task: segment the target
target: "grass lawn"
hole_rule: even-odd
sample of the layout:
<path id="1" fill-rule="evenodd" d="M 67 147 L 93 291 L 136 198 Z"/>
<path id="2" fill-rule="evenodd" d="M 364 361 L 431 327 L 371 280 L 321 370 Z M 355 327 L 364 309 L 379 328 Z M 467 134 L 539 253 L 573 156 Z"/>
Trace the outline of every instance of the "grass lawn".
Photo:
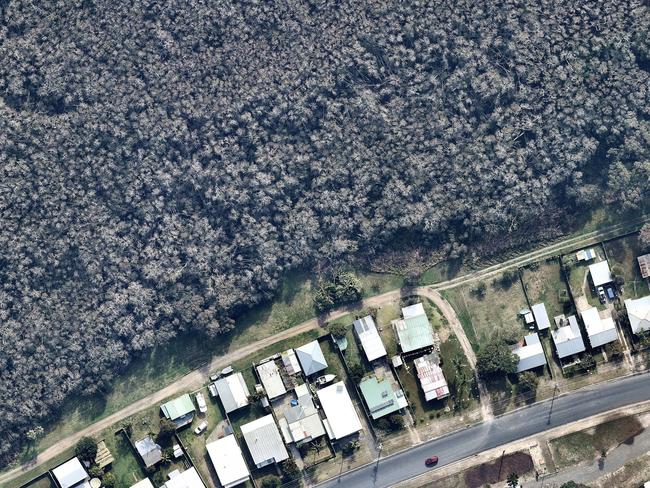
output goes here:
<path id="1" fill-rule="evenodd" d="M 621 299 L 634 298 L 639 298 L 649 294 L 648 283 L 641 276 L 638 264 L 637 257 L 642 254 L 638 242 L 638 235 L 633 235 L 603 243 L 609 259 L 610 268 L 614 274 L 622 275 L 625 278 L 624 291 Z"/>
<path id="2" fill-rule="evenodd" d="M 328 366 L 326 369 L 318 373 L 318 376 L 328 374 L 335 374 L 337 377 L 335 381 L 347 381 L 347 375 L 344 366 L 332 341 L 324 337 L 319 342 Z M 348 340 L 348 348 L 354 347 Z"/>
<path id="3" fill-rule="evenodd" d="M 532 305 L 543 301 L 551 322 L 555 316 L 563 314 L 568 315 L 574 313 L 572 304 L 569 298 L 566 284 L 564 280 L 562 271 L 559 260 L 553 259 L 554 260 L 541 262 L 527 267 L 522 271 L 522 277 L 528 297 Z M 565 299 L 561 299 L 562 295 Z"/>
<path id="4" fill-rule="evenodd" d="M 562 260 L 567 270 L 569 285 L 573 296 L 576 301 L 576 305 L 580 308 L 579 302 L 584 298 L 589 306 L 595 307 L 602 311 L 606 307 L 600 303 L 596 290 L 592 290 L 591 281 L 589 278 L 589 265 L 605 260 L 605 255 L 601 245 L 593 245 L 584 249 L 592 249 L 598 254 L 596 258 L 588 262 L 582 261 L 578 262 L 575 257 L 575 253 L 568 254 L 563 256 Z"/>
<path id="5" fill-rule="evenodd" d="M 217 399 L 210 397 L 208 390 L 205 387 L 202 391 L 206 400 L 208 411 L 204 414 L 200 414 L 194 423 L 206 420 L 208 424 L 207 431 L 198 436 L 194 434 L 193 429 L 185 429 L 178 434 L 181 441 L 185 447 L 195 466 L 205 481 L 212 480 L 213 486 L 218 486 L 216 474 L 212 466 L 205 445 L 210 434 L 224 419 L 221 409 Z"/>
<path id="6" fill-rule="evenodd" d="M 600 424 L 594 428 L 573 433 L 551 440 L 549 443 L 555 464 L 560 469 L 571 466 L 584 461 L 592 460 L 599 456 L 602 450 L 606 451 L 624 442 L 629 441 L 644 430 L 642 425 L 636 417 L 628 416 Z"/>
<path id="7" fill-rule="evenodd" d="M 130 447 L 123 433 L 115 434 L 108 433 L 104 438 L 107 447 L 115 459 L 112 465 L 112 471 L 116 478 L 116 486 L 123 487 L 128 487 L 145 478 L 146 474 L 143 470 L 139 461 L 135 456 Z"/>
<path id="8" fill-rule="evenodd" d="M 505 339 L 511 342 L 515 342 L 526 334 L 527 330 L 524 326 L 522 318 L 518 315 L 519 311 L 528 307 L 519 279 L 505 280 L 504 275 L 499 275 L 493 280 L 484 283 L 485 287 L 483 294 L 479 293 L 480 286 L 476 284 L 446 290 L 442 293 L 455 309 L 463 327 L 475 351 L 478 352 L 482 346 L 494 339 Z"/>
<path id="9" fill-rule="evenodd" d="M 55 488 L 54 484 L 50 480 L 49 476 L 43 476 L 43 477 L 29 484 L 24 486 L 23 488 Z"/>

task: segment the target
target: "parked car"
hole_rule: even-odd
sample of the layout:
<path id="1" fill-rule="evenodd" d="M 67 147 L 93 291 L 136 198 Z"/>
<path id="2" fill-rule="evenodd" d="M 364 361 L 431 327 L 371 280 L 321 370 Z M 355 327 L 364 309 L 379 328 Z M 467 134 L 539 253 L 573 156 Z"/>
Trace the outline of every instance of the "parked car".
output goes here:
<path id="1" fill-rule="evenodd" d="M 607 288 L 607 295 L 611 301 L 612 300 L 616 297 L 615 292 L 613 288 Z"/>
<path id="2" fill-rule="evenodd" d="M 438 458 L 437 456 L 433 456 L 428 458 L 425 460 L 425 465 L 428 466 L 433 466 L 438 463 Z"/>
<path id="3" fill-rule="evenodd" d="M 208 426 L 207 421 L 203 421 L 195 428 L 194 432 L 196 435 L 200 435 L 202 433 L 206 430 Z"/>
<path id="4" fill-rule="evenodd" d="M 605 303 L 606 302 L 606 298 L 604 290 L 602 286 L 599 286 L 597 289 L 598 296 L 601 303 Z"/>

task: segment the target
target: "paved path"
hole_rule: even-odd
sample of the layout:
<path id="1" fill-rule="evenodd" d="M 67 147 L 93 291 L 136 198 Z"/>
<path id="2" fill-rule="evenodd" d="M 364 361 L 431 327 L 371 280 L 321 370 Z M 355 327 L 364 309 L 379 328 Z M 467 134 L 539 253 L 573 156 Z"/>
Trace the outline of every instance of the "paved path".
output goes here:
<path id="1" fill-rule="evenodd" d="M 438 468 L 500 446 L 534 435 L 552 428 L 567 424 L 620 407 L 650 400 L 650 374 L 641 374 L 603 383 L 555 398 L 551 411 L 551 401 L 545 401 L 504 415 L 491 420 L 438 438 L 349 472 L 320 484 L 318 488 L 350 487 L 361 488 L 387 488 L 402 481 L 415 477 L 435 468 L 427 468 L 424 463 L 425 459 L 433 454 L 439 456 Z"/>
<path id="2" fill-rule="evenodd" d="M 108 427 L 152 405 L 159 403 L 164 399 L 184 391 L 196 389 L 203 385 L 209 373 L 254 353 L 258 350 L 293 336 L 319 327 L 319 320 L 315 318 L 273 336 L 239 348 L 224 355 L 215 357 L 211 362 L 179 379 L 162 389 L 124 408 L 69 436 L 42 452 L 27 466 L 14 468 L 0 474 L 0 484 L 5 482 L 51 459 L 74 445 L 83 436 L 91 436 L 97 434 Z M 633 228 L 637 229 L 650 218 L 643 218 L 605 228 L 601 230 L 570 238 L 545 247 L 541 249 L 457 278 L 428 287 L 422 287 L 412 290 L 433 300 L 440 308 L 454 330 L 468 359 L 475 363 L 475 355 L 452 308 L 442 303 L 446 303 L 435 290 L 442 290 L 495 275 L 506 269 L 516 267 L 557 253 L 568 248 L 576 248 L 598 240 L 612 237 L 629 231 Z M 400 290 L 394 290 L 383 294 L 366 299 L 355 307 L 345 307 L 332 312 L 323 319 L 333 320 L 363 307 L 375 307 L 387 302 L 398 299 L 404 292 Z M 489 418 L 491 414 L 483 405 L 490 405 L 482 399 L 486 393 L 481 391 L 482 405 L 484 417 Z"/>
<path id="3" fill-rule="evenodd" d="M 614 472 L 631 460 L 641 456 L 650 451 L 650 430 L 645 430 L 634 438 L 633 442 L 620 445 L 609 452 L 604 460 L 594 460 L 593 462 L 568 469 L 538 481 L 531 480 L 522 484 L 523 488 L 552 488 L 561 486 L 565 482 L 572 480 L 578 483 L 587 484 L 594 481 L 603 476 Z"/>

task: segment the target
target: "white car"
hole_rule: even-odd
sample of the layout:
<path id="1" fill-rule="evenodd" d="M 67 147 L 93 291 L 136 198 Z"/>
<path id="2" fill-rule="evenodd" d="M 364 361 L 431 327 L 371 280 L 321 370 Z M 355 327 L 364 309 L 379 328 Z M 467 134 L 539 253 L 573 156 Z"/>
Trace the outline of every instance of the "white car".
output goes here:
<path id="1" fill-rule="evenodd" d="M 195 394 L 196 401 L 200 412 L 203 413 L 207 412 L 207 405 L 205 401 L 204 395 L 200 392 L 199 392 Z"/>
<path id="2" fill-rule="evenodd" d="M 207 425 L 208 427 L 207 421 L 202 421 L 196 428 L 194 431 L 195 434 L 198 435 L 202 434 L 207 428 Z"/>

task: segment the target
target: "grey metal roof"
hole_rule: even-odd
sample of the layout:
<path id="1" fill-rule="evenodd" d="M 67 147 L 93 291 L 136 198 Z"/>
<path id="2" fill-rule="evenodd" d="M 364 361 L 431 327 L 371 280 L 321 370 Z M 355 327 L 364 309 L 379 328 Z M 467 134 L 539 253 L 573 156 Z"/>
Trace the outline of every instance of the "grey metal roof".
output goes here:
<path id="1" fill-rule="evenodd" d="M 299 348 L 295 349 L 296 353 L 305 375 L 307 376 L 326 369 L 328 365 L 326 361 L 320 346 L 317 340 L 316 340 L 304 345 Z"/>
<path id="2" fill-rule="evenodd" d="M 551 324 L 544 303 L 539 303 L 532 306 L 532 310 L 537 326 L 537 330 L 544 330 L 549 328 Z"/>
<path id="3" fill-rule="evenodd" d="M 273 415 L 270 414 L 240 427 L 242 433 L 254 462 L 256 465 L 267 464 L 269 460 L 276 463 L 280 462 L 288 458 L 289 456 L 274 420 Z"/>

